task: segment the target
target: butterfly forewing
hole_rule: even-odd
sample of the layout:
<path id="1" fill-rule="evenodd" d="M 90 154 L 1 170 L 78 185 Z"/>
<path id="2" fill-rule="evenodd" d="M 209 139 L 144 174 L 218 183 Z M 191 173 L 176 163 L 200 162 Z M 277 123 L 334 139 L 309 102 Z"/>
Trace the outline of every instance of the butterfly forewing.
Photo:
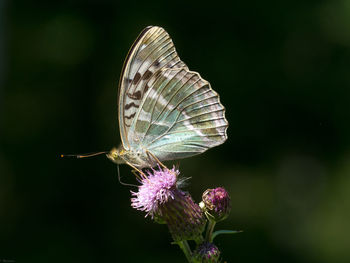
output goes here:
<path id="1" fill-rule="evenodd" d="M 148 27 L 140 34 L 130 50 L 125 62 L 121 76 L 119 91 L 119 122 L 122 141 L 124 148 L 129 149 L 130 145 L 128 139 L 127 140 L 130 127 L 143 99 L 149 88 L 147 84 L 152 76 L 156 75 L 158 71 L 162 70 L 164 68 L 186 67 L 186 65 L 181 61 L 176 53 L 174 45 L 167 32 L 163 29 L 159 27 Z"/>

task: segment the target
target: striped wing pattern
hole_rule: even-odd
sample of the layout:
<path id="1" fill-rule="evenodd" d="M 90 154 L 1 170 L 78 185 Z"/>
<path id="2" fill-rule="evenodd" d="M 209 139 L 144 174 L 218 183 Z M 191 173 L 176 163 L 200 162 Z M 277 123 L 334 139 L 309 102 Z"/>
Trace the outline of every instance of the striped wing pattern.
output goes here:
<path id="1" fill-rule="evenodd" d="M 142 100 L 145 100 L 145 95 L 150 87 L 147 83 L 149 82 L 150 78 L 165 68 L 188 68 L 180 59 L 177 54 L 173 43 L 167 32 L 163 29 L 159 27 L 148 27 L 143 30 L 132 46 L 125 61 L 121 76 L 119 91 L 119 122 L 122 142 L 125 149 L 130 149 L 129 141 L 127 139 L 130 127 L 139 108 Z"/>
<path id="2" fill-rule="evenodd" d="M 201 153 L 208 149 L 224 142 L 227 138 L 226 131 L 228 124 L 224 114 L 225 110 L 219 100 L 218 94 L 212 90 L 210 84 L 200 77 L 198 73 L 190 71 L 185 68 L 177 69 L 163 69 L 160 74 L 152 77 L 148 83 L 150 87 L 143 100 L 132 124 L 128 138 L 132 147 L 142 147 L 150 151 L 161 160 L 169 160 L 187 157 Z"/>
<path id="3" fill-rule="evenodd" d="M 159 27 L 147 27 L 139 36 L 131 48 L 125 61 L 121 77 L 119 92 L 119 123 L 123 146 L 135 166 L 141 167 L 146 165 L 134 159 L 136 151 L 145 154 L 145 150 L 150 152 L 161 160 L 169 160 L 187 157 L 201 153 L 212 147 L 222 144 L 227 138 L 226 132 L 228 125 L 225 115 L 225 110 L 219 99 L 218 94 L 211 88 L 210 84 L 197 73 L 189 70 L 185 63 L 181 61 L 175 50 L 174 44 L 166 31 Z M 147 160 L 147 156 L 143 155 L 142 160 Z"/>

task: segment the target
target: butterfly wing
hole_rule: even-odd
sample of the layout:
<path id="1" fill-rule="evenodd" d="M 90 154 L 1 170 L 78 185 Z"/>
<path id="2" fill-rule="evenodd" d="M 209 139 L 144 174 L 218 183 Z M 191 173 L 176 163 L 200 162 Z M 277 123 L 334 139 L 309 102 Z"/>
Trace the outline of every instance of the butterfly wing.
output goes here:
<path id="1" fill-rule="evenodd" d="M 173 43 L 166 31 L 159 27 L 147 27 L 140 34 L 130 49 L 124 64 L 121 76 L 119 90 L 119 104 L 118 113 L 120 132 L 123 145 L 125 149 L 131 149 L 130 139 L 129 131 L 136 115 L 139 110 L 141 102 L 145 100 L 145 95 L 150 87 L 147 83 L 148 83 L 152 76 L 154 76 L 165 68 L 187 68 L 185 64 L 181 61 L 176 53 Z"/>
<path id="2" fill-rule="evenodd" d="M 152 76 L 146 84 L 150 87 L 145 94 L 138 111 L 129 130 L 128 138 L 133 148 L 141 147 L 149 151 L 161 160 L 170 160 L 192 156 L 203 152 L 210 148 L 223 143 L 227 138 L 226 130 L 229 124 L 225 118 L 225 110 L 219 99 L 219 95 L 212 89 L 209 83 L 205 80 L 196 72 L 190 71 L 186 68 L 164 68 Z"/>
<path id="3" fill-rule="evenodd" d="M 147 149 L 157 156 L 162 160 L 169 160 L 187 157 L 201 153 L 212 147 L 222 144 L 227 138 L 227 132 L 228 123 L 225 117 L 225 110 L 219 99 L 219 95 L 213 90 L 208 82 L 201 78 L 198 73 L 183 69 L 176 71 L 172 71 L 163 76 L 168 80 L 169 84 L 160 95 L 155 107 L 154 114 L 154 118 L 143 138 Z M 159 130 L 165 131 L 161 135 L 155 136 L 152 134 Z M 163 104 L 163 99 L 167 100 L 167 104 Z"/>

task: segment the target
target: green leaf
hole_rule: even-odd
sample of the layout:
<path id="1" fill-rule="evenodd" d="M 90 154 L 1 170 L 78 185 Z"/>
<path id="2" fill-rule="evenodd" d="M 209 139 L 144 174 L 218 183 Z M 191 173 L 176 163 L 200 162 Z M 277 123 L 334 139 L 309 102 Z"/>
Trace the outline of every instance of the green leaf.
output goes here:
<path id="1" fill-rule="evenodd" d="M 221 234 L 235 234 L 243 232 L 242 230 L 218 230 L 220 231 L 215 231 L 212 235 L 212 239 L 213 241 L 215 237 Z"/>

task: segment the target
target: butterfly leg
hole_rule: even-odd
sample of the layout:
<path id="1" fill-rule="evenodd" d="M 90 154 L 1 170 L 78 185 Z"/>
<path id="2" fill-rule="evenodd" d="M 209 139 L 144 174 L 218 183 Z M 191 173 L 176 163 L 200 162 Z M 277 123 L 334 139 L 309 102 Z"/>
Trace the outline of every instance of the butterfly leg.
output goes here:
<path id="1" fill-rule="evenodd" d="M 139 179 L 140 178 L 137 170 L 133 170 L 131 171 L 135 176 L 135 177 Z"/>
<path id="2" fill-rule="evenodd" d="M 142 180 L 143 178 L 147 178 L 146 174 L 141 170 L 139 169 L 129 162 L 126 162 L 126 164 L 127 164 L 133 168 L 135 170 L 132 170 L 133 174 L 135 175 L 137 179 Z M 138 172 L 139 174 L 136 173 Z"/>
<path id="3" fill-rule="evenodd" d="M 130 184 L 122 182 L 121 179 L 119 167 L 119 165 L 117 165 L 118 180 L 121 185 L 128 186 L 137 187 L 137 185 Z M 134 172 L 134 170 L 131 171 Z"/>
<path id="4" fill-rule="evenodd" d="M 162 169 L 168 169 L 154 154 L 147 150 L 146 149 L 146 153 L 149 159 L 151 159 L 151 157 L 162 167 L 164 168 Z"/>

